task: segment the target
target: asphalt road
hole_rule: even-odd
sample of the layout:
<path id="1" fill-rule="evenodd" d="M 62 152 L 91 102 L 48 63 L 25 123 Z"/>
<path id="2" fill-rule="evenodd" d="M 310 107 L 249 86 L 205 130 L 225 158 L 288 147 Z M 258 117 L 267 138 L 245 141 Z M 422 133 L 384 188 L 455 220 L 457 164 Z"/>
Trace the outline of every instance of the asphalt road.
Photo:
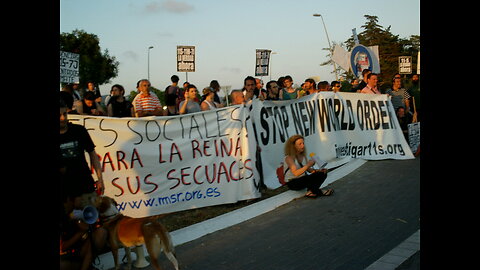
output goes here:
<path id="1" fill-rule="evenodd" d="M 182 270 L 209 270 L 224 269 L 233 270 L 300 269 L 353 270 L 365 268 L 394 248 L 420 228 L 420 158 L 408 160 L 393 160 L 369 161 L 350 174 L 330 184 L 327 188 L 332 188 L 336 191 L 332 196 L 312 199 L 302 197 L 265 214 L 176 247 L 177 257 Z M 163 269 L 175 269 L 162 253 L 160 261 Z M 154 269 L 151 265 L 143 270 Z"/>

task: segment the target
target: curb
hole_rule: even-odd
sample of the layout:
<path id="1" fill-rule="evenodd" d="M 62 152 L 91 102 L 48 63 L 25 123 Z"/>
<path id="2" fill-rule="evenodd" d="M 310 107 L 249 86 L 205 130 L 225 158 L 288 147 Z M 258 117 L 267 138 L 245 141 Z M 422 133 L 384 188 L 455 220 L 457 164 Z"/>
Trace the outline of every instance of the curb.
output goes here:
<path id="1" fill-rule="evenodd" d="M 420 250 L 420 229 L 413 234 L 396 247 L 387 253 L 379 259 L 366 268 L 364 270 L 394 270 L 398 268 L 402 263 L 406 261 L 418 251 Z"/>
<path id="2" fill-rule="evenodd" d="M 178 246 L 197 239 L 203 236 L 226 228 L 237 224 L 273 210 L 280 206 L 300 197 L 304 196 L 304 191 L 297 191 L 289 190 L 280 194 L 253 204 L 192 225 L 187 227 L 170 232 L 172 240 L 174 246 Z M 329 173 L 321 188 L 349 174 L 368 161 L 361 159 L 352 159 L 351 161 L 341 166 Z M 110 269 L 115 267 L 112 254 L 109 252 L 98 256 L 100 262 L 94 265 L 99 269 Z M 126 254 L 123 248 L 118 250 L 118 255 L 120 259 Z M 136 260 L 136 253 L 132 251 L 132 260 Z M 148 252 L 143 244 L 144 253 L 148 256 Z"/>

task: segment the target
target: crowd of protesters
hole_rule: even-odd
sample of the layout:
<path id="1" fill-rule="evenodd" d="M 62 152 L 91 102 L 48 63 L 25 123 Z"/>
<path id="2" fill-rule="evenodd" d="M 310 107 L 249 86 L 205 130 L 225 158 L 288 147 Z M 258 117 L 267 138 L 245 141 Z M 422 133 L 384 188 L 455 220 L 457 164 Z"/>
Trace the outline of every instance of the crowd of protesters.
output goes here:
<path id="1" fill-rule="evenodd" d="M 183 82 L 183 87 L 179 87 L 179 78 L 176 74 L 170 77 L 172 84 L 167 86 L 163 92 L 158 91 L 154 92 L 149 80 L 143 79 L 137 81 L 135 95 L 127 97 L 125 89 L 121 84 L 114 84 L 111 88 L 109 94 L 103 100 L 97 85 L 92 81 L 88 81 L 85 89 L 79 89 L 79 83 L 68 84 L 63 86 L 59 95 L 67 107 L 67 113 L 72 114 L 119 117 L 169 116 L 215 109 L 230 105 L 246 103 L 254 99 L 265 100 L 290 100 L 324 91 L 362 93 L 369 94 L 387 94 L 396 112 L 400 124 L 404 129 L 409 123 L 420 121 L 420 88 L 419 75 L 414 74 L 408 79 L 396 73 L 393 78 L 383 78 L 382 87 L 378 86 L 380 74 L 373 73 L 368 69 L 363 69 L 361 79 L 354 79 L 350 82 L 346 81 L 321 81 L 317 83 L 311 78 L 307 78 L 298 86 L 290 75 L 282 76 L 275 80 L 271 80 L 264 85 L 263 80 L 252 76 L 244 77 L 242 89 L 233 89 L 229 95 L 221 99 L 219 95 L 220 85 L 217 80 L 212 80 L 209 86 L 200 89 L 188 82 Z M 160 98 L 157 94 L 164 95 Z"/>
<path id="2" fill-rule="evenodd" d="M 212 80 L 209 86 L 199 89 L 194 85 L 188 82 L 183 82 L 183 88 L 179 87 L 179 77 L 175 75 L 171 76 L 171 84 L 166 87 L 163 93 L 157 92 L 165 96 L 160 98 L 152 90 L 150 82 L 146 79 L 139 80 L 136 86 L 137 90 L 135 97 L 131 100 L 125 96 L 125 90 L 122 85 L 116 84 L 111 87 L 110 93 L 103 101 L 99 91 L 94 82 L 88 81 L 86 89 L 78 90 L 78 83 L 65 85 L 61 92 L 61 97 L 67 105 L 69 114 L 83 114 L 99 116 L 122 117 L 168 116 L 209 110 L 231 105 L 248 102 L 253 99 L 266 100 L 289 100 L 324 91 L 375 94 L 387 94 L 390 98 L 404 133 L 406 133 L 408 124 L 414 122 L 420 121 L 420 91 L 419 76 L 415 73 L 410 79 L 402 78 L 400 74 L 396 74 L 391 80 L 383 78 L 383 84 L 390 86 L 379 89 L 379 74 L 372 73 L 369 69 L 363 69 L 361 81 L 354 79 L 351 83 L 344 81 L 321 81 L 317 83 L 312 78 L 308 78 L 299 86 L 295 85 L 292 77 L 288 75 L 269 81 L 264 87 L 264 83 L 261 79 L 247 76 L 244 80 L 242 89 L 231 90 L 231 94 L 222 100 L 218 94 L 220 87 L 218 80 Z"/>
<path id="3" fill-rule="evenodd" d="M 230 102 L 227 103 L 225 99 L 221 100 L 218 94 L 220 86 L 217 80 L 212 80 L 209 86 L 200 89 L 188 82 L 184 82 L 182 88 L 178 86 L 179 78 L 176 74 L 171 77 L 172 84 L 166 87 L 161 99 L 152 91 L 150 82 L 146 79 L 139 80 L 136 85 L 137 91 L 135 98 L 130 101 L 125 95 L 125 90 L 122 85 L 116 84 L 111 87 L 110 93 L 103 102 L 99 91 L 93 82 L 88 82 L 86 90 L 78 90 L 78 83 L 65 85 L 61 92 L 62 97 L 67 104 L 70 113 L 111 116 L 116 117 L 138 117 L 154 115 L 160 116 L 180 114 L 180 103 L 193 108 L 187 112 L 194 112 L 222 107 L 233 103 L 232 92 L 228 98 Z M 308 78 L 299 86 L 295 85 L 292 77 L 288 75 L 269 81 L 264 87 L 264 83 L 261 79 L 248 76 L 244 79 L 244 84 L 241 90 L 244 96 L 245 102 L 257 98 L 261 100 L 287 100 L 296 99 L 306 95 L 324 91 L 341 92 L 350 92 L 376 94 L 388 94 L 396 111 L 401 106 L 409 113 L 419 112 L 420 93 L 419 76 L 415 74 L 408 80 L 397 73 L 391 80 L 384 80 L 384 84 L 391 86 L 381 90 L 378 84 L 380 75 L 365 69 L 362 73 L 362 78 L 359 83 L 356 78 L 350 83 L 346 81 L 321 81 L 317 83 L 312 78 Z M 415 104 L 411 103 L 416 99 Z"/>
<path id="4" fill-rule="evenodd" d="M 264 89 L 264 83 L 261 79 L 248 76 L 244 79 L 243 89 L 232 90 L 230 95 L 221 100 L 218 94 L 220 87 L 218 80 L 212 80 L 209 86 L 199 89 L 194 85 L 188 82 L 183 82 L 183 88 L 179 87 L 179 77 L 175 75 L 171 76 L 171 84 L 166 87 L 160 99 L 152 90 L 150 82 L 146 79 L 142 79 L 137 82 L 136 96 L 131 101 L 126 97 L 124 86 L 117 84 L 112 86 L 110 92 L 103 101 L 99 91 L 94 82 L 89 81 L 85 90 L 78 89 L 78 83 L 64 85 L 60 95 L 67 105 L 69 114 L 83 114 L 100 116 L 123 117 L 166 116 L 197 112 L 223 107 L 229 105 L 239 104 L 239 100 L 244 103 L 256 98 L 260 100 L 289 100 L 324 91 L 375 94 L 387 94 L 390 98 L 397 115 L 400 124 L 405 134 L 409 123 L 420 121 L 420 91 L 419 76 L 415 73 L 410 79 L 402 78 L 399 73 L 390 79 L 383 78 L 383 84 L 391 87 L 379 88 L 379 74 L 372 73 L 369 69 L 363 69 L 361 81 L 354 79 L 351 83 L 344 81 L 321 81 L 317 83 L 312 78 L 308 78 L 298 87 L 290 75 L 283 76 L 275 80 L 268 81 Z"/>
<path id="5" fill-rule="evenodd" d="M 172 84 L 166 87 L 161 99 L 152 90 L 150 81 L 146 79 L 139 80 L 136 85 L 136 96 L 131 100 L 125 96 L 125 88 L 117 83 L 111 87 L 109 95 L 103 100 L 94 82 L 88 82 L 86 89 L 79 89 L 79 83 L 65 85 L 60 93 L 60 179 L 62 186 L 61 220 L 60 225 L 61 269 L 70 269 L 72 263 L 77 265 L 78 269 L 91 269 L 91 263 L 95 255 L 105 246 L 106 232 L 101 227 L 88 225 L 83 222 L 72 220 L 69 216 L 73 209 L 81 209 L 91 203 L 96 194 L 103 194 L 104 190 L 102 173 L 93 142 L 85 127 L 68 122 L 68 114 L 76 114 L 117 117 L 136 117 L 177 115 L 215 109 L 230 105 L 246 104 L 254 99 L 265 100 L 290 100 L 324 91 L 375 94 L 387 94 L 395 110 L 400 125 L 408 142 L 408 124 L 420 120 L 420 87 L 418 75 L 413 75 L 410 81 L 406 81 L 398 73 L 391 80 L 391 86 L 380 91 L 378 74 L 364 69 L 360 83 L 355 79 L 351 83 L 335 81 L 330 82 L 324 81 L 316 82 L 310 78 L 305 79 L 299 88 L 295 86 L 293 78 L 288 75 L 268 82 L 265 86 L 261 79 L 248 76 L 244 79 L 242 89 L 234 89 L 223 101 L 219 96 L 220 84 L 214 80 L 200 91 L 193 83 L 185 82 L 182 89 L 178 86 L 179 78 L 175 74 L 171 78 Z M 291 189 L 301 189 L 307 187 L 306 197 L 329 196 L 334 190 L 323 191 L 319 188 L 325 179 L 327 170 L 314 171 L 311 167 L 313 162 L 306 159 L 302 136 L 290 138 L 286 146 L 287 170 L 291 179 L 288 185 Z M 95 184 L 85 158 L 87 152 L 99 180 Z M 257 160 L 260 164 L 256 165 L 262 176 L 261 160 L 257 149 Z M 306 171 L 312 171 L 312 176 L 304 175 Z"/>

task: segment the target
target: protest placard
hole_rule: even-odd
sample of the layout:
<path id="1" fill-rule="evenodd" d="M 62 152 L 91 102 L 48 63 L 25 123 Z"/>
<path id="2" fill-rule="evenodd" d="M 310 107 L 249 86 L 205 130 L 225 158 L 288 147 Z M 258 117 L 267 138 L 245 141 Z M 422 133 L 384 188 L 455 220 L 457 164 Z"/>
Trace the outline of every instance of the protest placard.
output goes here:
<path id="1" fill-rule="evenodd" d="M 269 73 L 269 63 L 271 50 L 261 49 L 256 49 L 256 59 L 255 72 L 255 76 L 267 76 Z"/>
<path id="2" fill-rule="evenodd" d="M 60 82 L 69 83 L 79 82 L 79 71 L 80 59 L 80 55 L 75 53 L 60 51 Z"/>
<path id="3" fill-rule="evenodd" d="M 177 46 L 177 71 L 180 72 L 195 72 L 195 46 Z"/>
<path id="4" fill-rule="evenodd" d="M 399 74 L 411 74 L 412 72 L 412 57 L 410 56 L 400 56 L 398 57 L 399 67 Z"/>

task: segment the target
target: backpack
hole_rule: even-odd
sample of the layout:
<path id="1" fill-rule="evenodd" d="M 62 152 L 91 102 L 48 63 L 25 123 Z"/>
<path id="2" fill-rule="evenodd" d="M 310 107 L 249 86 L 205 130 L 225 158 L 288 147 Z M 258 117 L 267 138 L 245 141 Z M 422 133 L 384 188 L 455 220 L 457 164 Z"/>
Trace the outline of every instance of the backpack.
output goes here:
<path id="1" fill-rule="evenodd" d="M 170 106 L 174 106 L 176 105 L 176 101 L 178 98 L 179 90 L 178 86 L 173 93 L 169 93 L 170 86 L 171 88 L 172 86 L 170 85 L 166 87 L 164 92 L 165 104 L 165 105 Z"/>
<path id="2" fill-rule="evenodd" d="M 289 170 L 288 166 L 286 170 L 284 170 L 284 162 L 281 162 L 279 166 L 277 167 L 276 171 L 277 177 L 281 185 L 284 186 L 286 184 L 285 179 L 285 173 Z"/>

